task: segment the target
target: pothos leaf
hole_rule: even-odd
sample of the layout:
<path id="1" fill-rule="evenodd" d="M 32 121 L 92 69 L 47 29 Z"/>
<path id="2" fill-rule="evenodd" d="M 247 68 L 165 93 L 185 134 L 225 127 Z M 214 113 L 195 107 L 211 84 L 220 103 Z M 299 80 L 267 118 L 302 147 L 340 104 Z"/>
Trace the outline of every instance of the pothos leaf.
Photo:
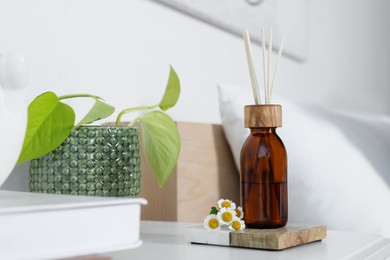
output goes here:
<path id="1" fill-rule="evenodd" d="M 159 104 L 159 107 L 164 111 L 174 106 L 177 102 L 180 95 L 180 81 L 175 71 L 171 65 L 170 68 L 170 73 L 167 85 L 162 99 Z"/>
<path id="2" fill-rule="evenodd" d="M 76 125 L 76 127 L 96 121 L 105 118 L 109 116 L 115 111 L 114 107 L 103 102 L 98 98 L 93 98 L 95 99 L 95 103 L 94 105 L 81 121 Z"/>
<path id="3" fill-rule="evenodd" d="M 45 92 L 33 100 L 28 107 L 28 121 L 26 134 L 21 154 L 20 155 L 17 164 L 39 157 L 51 151 L 60 145 L 69 135 L 74 125 L 75 117 L 73 109 L 64 103 L 59 102 L 58 97 L 52 92 Z"/>
<path id="4" fill-rule="evenodd" d="M 162 112 L 158 111 L 153 111 L 140 118 L 142 136 L 144 149 L 149 162 L 156 176 L 160 186 L 164 184 L 171 174 L 176 164 L 179 155 L 180 147 L 180 137 L 175 123 L 169 116 Z"/>

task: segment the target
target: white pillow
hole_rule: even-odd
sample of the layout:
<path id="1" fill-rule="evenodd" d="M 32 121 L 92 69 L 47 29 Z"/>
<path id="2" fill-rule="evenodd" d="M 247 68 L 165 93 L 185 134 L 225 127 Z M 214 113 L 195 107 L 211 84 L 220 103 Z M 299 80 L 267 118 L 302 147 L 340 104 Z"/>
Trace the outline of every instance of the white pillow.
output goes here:
<path id="1" fill-rule="evenodd" d="M 289 214 L 289 222 L 325 224 L 331 229 L 360 231 L 371 233 L 380 233 L 390 238 L 390 189 L 366 157 L 362 153 L 345 135 L 338 127 L 331 123 L 316 105 L 300 105 L 282 98 L 274 97 L 273 103 L 280 103 L 283 108 L 283 127 L 276 130 L 286 146 L 288 157 Z M 254 104 L 251 89 L 237 86 L 218 86 L 221 118 L 223 127 L 237 165 L 239 168 L 239 156 L 241 147 L 250 130 L 244 128 L 244 104 Z M 388 156 L 382 160 L 389 160 Z"/>

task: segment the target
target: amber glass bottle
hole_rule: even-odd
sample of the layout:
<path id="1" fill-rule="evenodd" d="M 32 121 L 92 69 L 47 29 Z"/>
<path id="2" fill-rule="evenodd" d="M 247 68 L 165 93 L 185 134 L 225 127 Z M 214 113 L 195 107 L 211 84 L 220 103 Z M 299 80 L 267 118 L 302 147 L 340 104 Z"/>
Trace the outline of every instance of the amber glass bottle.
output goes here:
<path id="1" fill-rule="evenodd" d="M 288 213 L 287 180 L 287 155 L 285 147 L 282 141 L 276 133 L 276 128 L 281 126 L 281 115 L 282 109 L 280 105 L 251 105 L 245 107 L 245 127 L 250 128 L 251 132 L 244 144 L 241 151 L 241 203 L 243 207 L 245 224 L 249 228 L 278 228 L 287 225 Z"/>

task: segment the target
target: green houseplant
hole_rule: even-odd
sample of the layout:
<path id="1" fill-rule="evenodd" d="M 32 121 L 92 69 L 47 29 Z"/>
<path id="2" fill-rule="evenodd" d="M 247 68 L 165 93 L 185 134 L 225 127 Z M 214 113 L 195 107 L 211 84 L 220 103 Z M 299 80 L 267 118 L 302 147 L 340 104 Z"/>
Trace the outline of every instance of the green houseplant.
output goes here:
<path id="1" fill-rule="evenodd" d="M 28 109 L 28 124 L 25 138 L 18 164 L 31 159 L 30 176 L 30 190 L 40 192 L 108 196 L 136 196 L 139 192 L 139 155 L 138 128 L 141 132 L 143 149 L 161 187 L 169 177 L 175 167 L 180 149 L 180 138 L 175 122 L 164 112 L 176 104 L 180 95 L 180 81 L 174 69 L 170 66 L 170 73 L 164 94 L 159 103 L 151 106 L 136 107 L 123 110 L 118 114 L 115 126 L 94 126 L 86 125 L 109 116 L 115 111 L 113 106 L 107 104 L 98 96 L 87 94 L 79 94 L 58 96 L 52 92 L 45 92 L 31 102 Z M 75 114 L 72 108 L 61 101 L 65 99 L 81 97 L 93 98 L 96 102 L 90 110 L 81 121 L 75 124 Z M 149 110 L 145 115 L 136 118 L 124 127 L 121 121 L 122 116 L 132 111 Z"/>

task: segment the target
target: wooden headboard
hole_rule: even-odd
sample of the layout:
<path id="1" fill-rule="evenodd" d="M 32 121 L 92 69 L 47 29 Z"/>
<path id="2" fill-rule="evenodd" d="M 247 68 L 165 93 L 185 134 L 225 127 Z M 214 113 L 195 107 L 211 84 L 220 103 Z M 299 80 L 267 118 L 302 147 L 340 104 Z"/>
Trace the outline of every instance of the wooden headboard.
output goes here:
<path id="1" fill-rule="evenodd" d="M 162 188 L 160 188 L 143 154 L 141 162 L 141 192 L 140 197 L 148 199 L 148 205 L 142 207 L 141 218 L 145 220 L 177 221 L 184 222 L 201 222 L 209 213 L 211 206 L 217 206 L 217 201 L 221 198 L 226 198 L 234 201 L 239 205 L 239 176 L 221 125 L 177 122 L 177 124 L 181 138 L 181 150 L 177 166 L 170 178 Z"/>

